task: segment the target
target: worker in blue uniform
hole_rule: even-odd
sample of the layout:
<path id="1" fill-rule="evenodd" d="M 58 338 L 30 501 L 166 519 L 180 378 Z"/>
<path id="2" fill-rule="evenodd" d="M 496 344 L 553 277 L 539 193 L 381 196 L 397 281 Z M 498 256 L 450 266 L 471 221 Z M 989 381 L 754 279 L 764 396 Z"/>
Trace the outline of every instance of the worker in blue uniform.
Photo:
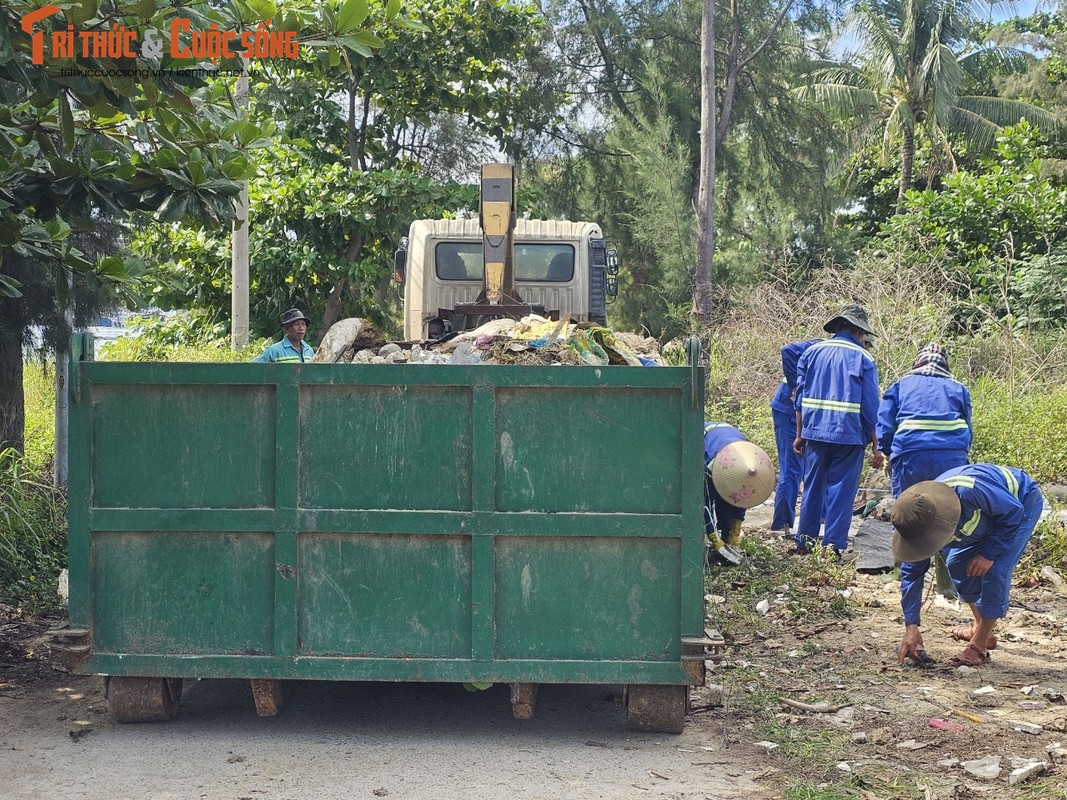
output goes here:
<path id="1" fill-rule="evenodd" d="M 878 413 L 877 433 L 879 450 L 888 457 L 893 495 L 898 498 L 902 492 L 918 482 L 932 480 L 947 470 L 967 464 L 972 437 L 970 392 L 951 373 L 946 352 L 939 344 L 931 343 L 919 351 L 911 371 L 887 389 L 883 396 Z"/>
<path id="2" fill-rule="evenodd" d="M 770 404 L 778 459 L 778 481 L 775 493 L 774 510 L 771 527 L 775 531 L 784 531 L 791 534 L 795 520 L 796 504 L 802 477 L 802 458 L 792 449 L 796 435 L 795 393 L 798 360 L 807 348 L 821 340 L 813 339 L 789 343 L 781 348 L 781 358 L 783 378 Z"/>
<path id="3" fill-rule="evenodd" d="M 314 355 L 314 350 L 304 339 L 310 321 L 298 308 L 292 308 L 283 313 L 281 323 L 285 336 L 278 342 L 270 346 L 261 354 L 252 360 L 256 363 L 303 363 L 310 360 Z"/>
<path id="4" fill-rule="evenodd" d="M 877 448 L 875 429 L 879 399 L 877 366 L 863 343 L 865 335 L 873 336 L 866 309 L 850 303 L 823 326 L 832 338 L 812 344 L 798 360 L 795 404 L 798 434 L 794 442 L 794 451 L 803 458 L 804 491 L 795 539 L 798 554 L 806 554 L 818 538 L 821 522 L 825 520 L 822 544 L 839 554 L 846 548 L 853 507 L 862 470 L 864 450 L 869 442 L 872 446 L 871 464 L 875 469 L 882 467 L 883 459 Z"/>
<path id="5" fill-rule="evenodd" d="M 741 563 L 741 553 L 738 547 L 742 523 L 747 509 L 764 502 L 770 495 L 775 483 L 774 467 L 766 453 L 762 449 L 748 441 L 736 428 L 724 422 L 708 421 L 704 428 L 705 498 L 705 528 L 710 547 L 722 561 L 733 564 Z"/>
<path id="6" fill-rule="evenodd" d="M 994 632 L 996 621 L 1006 615 L 1012 574 L 1042 514 L 1044 499 L 1035 481 L 1023 470 L 981 462 L 948 470 L 933 481 L 920 482 L 903 492 L 894 505 L 889 518 L 894 526 L 893 553 L 901 563 L 901 601 L 906 629 L 898 650 L 898 663 L 907 658 L 924 661 L 925 652 L 919 627 L 924 577 L 932 556 L 939 551 L 945 555 L 949 573 L 960 597 L 970 605 L 974 623 L 950 629 L 952 638 L 969 643 L 951 662 L 956 665 L 978 666 L 989 660 L 989 651 L 998 645 Z"/>

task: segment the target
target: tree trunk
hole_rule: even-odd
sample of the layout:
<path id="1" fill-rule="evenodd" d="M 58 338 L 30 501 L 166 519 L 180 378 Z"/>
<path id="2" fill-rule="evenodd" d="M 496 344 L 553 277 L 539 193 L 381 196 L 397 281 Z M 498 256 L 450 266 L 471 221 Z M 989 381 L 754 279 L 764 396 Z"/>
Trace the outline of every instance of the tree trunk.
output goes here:
<path id="1" fill-rule="evenodd" d="M 697 209 L 697 225 L 698 241 L 694 280 L 694 323 L 699 333 L 703 334 L 712 321 L 712 286 L 715 238 L 714 227 L 716 164 L 715 88 L 715 24 L 716 0 L 703 0 L 701 40 L 701 92 L 700 167 Z"/>
<path id="2" fill-rule="evenodd" d="M 911 185 L 915 149 L 914 132 L 912 128 L 904 125 L 901 158 L 901 175 L 896 208 L 896 213 L 901 213 L 903 206 L 905 194 Z"/>
<path id="3" fill-rule="evenodd" d="M 11 447 L 20 453 L 24 453 L 24 439 L 25 417 L 24 404 L 22 339 L 19 331 L 0 323 L 0 452 Z"/>

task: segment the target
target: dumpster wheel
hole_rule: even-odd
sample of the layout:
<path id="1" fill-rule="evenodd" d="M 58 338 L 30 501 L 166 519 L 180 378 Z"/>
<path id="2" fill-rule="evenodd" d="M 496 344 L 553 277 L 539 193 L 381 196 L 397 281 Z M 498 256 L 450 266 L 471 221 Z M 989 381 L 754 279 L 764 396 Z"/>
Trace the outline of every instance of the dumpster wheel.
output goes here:
<path id="1" fill-rule="evenodd" d="M 688 685 L 646 685 L 632 684 L 626 686 L 625 697 L 626 724 L 632 729 L 645 731 L 669 733 L 679 733 L 683 731 L 685 717 L 688 705 Z"/>
<path id="2" fill-rule="evenodd" d="M 176 715 L 180 701 L 182 690 L 182 678 L 109 676 L 105 680 L 105 690 L 109 710 L 114 719 L 119 723 L 165 721 L 171 719 Z"/>

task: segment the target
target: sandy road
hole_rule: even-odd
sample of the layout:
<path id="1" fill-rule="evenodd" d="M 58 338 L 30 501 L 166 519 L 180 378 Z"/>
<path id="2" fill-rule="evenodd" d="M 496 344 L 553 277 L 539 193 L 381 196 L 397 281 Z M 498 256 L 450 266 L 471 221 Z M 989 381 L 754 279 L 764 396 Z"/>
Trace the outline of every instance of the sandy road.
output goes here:
<path id="1" fill-rule="evenodd" d="M 0 795 L 8 800 L 53 800 L 57 798 L 259 800 L 313 798 L 526 798 L 542 800 L 593 798 L 756 798 L 767 794 L 753 779 L 761 765 L 742 750 L 723 748 L 720 728 L 698 718 L 680 735 L 636 733 L 625 729 L 616 686 L 542 686 L 534 720 L 513 720 L 506 686 L 472 694 L 453 684 L 301 683 L 278 717 L 257 718 L 247 681 L 188 681 L 178 718 L 166 724 L 117 725 L 107 716 L 101 679 L 55 675 L 56 680 L 11 686 L 0 694 Z"/>

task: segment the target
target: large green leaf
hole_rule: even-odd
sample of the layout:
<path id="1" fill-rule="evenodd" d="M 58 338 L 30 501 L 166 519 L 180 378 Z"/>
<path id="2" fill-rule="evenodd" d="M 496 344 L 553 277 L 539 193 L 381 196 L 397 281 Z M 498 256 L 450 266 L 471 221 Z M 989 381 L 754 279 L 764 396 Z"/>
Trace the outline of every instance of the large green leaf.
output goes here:
<path id="1" fill-rule="evenodd" d="M 369 6 L 367 0 L 343 0 L 336 17 L 336 33 L 345 34 L 356 29 L 369 16 Z"/>

